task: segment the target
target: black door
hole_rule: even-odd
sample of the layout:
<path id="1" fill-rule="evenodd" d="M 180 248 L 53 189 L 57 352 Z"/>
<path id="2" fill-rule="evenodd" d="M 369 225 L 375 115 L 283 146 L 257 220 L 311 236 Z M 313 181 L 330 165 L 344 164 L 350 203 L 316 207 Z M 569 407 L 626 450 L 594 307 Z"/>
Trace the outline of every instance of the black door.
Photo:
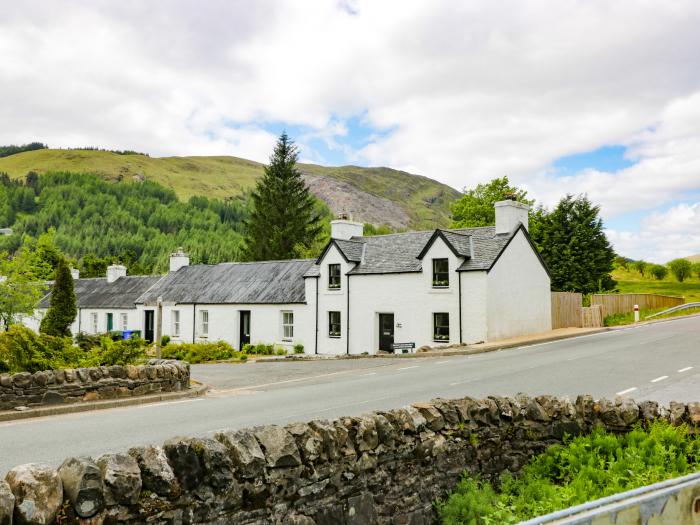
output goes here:
<path id="1" fill-rule="evenodd" d="M 250 311 L 240 311 L 240 324 L 239 322 L 240 332 L 239 336 L 240 344 L 240 348 L 242 351 L 243 346 L 250 343 Z"/>
<path id="2" fill-rule="evenodd" d="M 379 349 L 381 350 L 392 351 L 392 345 L 394 342 L 394 314 L 379 314 Z"/>
<path id="3" fill-rule="evenodd" d="M 154 321 L 155 317 L 154 314 L 154 310 L 145 310 L 145 319 L 144 334 L 144 338 L 148 343 L 152 343 L 154 338 Z"/>

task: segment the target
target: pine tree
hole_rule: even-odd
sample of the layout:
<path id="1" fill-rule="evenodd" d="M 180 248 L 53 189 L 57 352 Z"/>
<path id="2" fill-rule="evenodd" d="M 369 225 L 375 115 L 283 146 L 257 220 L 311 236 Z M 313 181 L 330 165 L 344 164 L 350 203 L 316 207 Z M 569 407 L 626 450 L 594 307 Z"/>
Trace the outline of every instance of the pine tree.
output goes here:
<path id="1" fill-rule="evenodd" d="M 45 317 L 41 320 L 40 332 L 54 336 L 71 337 L 70 327 L 76 317 L 77 312 L 76 303 L 76 299 L 74 291 L 74 284 L 70 270 L 65 259 L 61 259 L 58 263 L 55 273 L 55 279 L 53 287 L 51 291 L 50 306 Z"/>
<path id="2" fill-rule="evenodd" d="M 614 289 L 616 283 L 610 276 L 615 258 L 615 254 L 603 230 L 603 224 L 599 216 L 599 207 L 594 205 L 584 196 L 575 197 L 568 195 L 549 213 L 544 213 L 537 231 L 531 231 L 531 235 L 550 271 L 552 289 L 556 291 L 571 291 L 589 293 Z"/>
<path id="3" fill-rule="evenodd" d="M 249 219 L 246 223 L 246 248 L 245 255 L 248 260 L 271 260 L 295 258 L 309 250 L 322 228 L 316 209 L 315 201 L 296 166 L 298 154 L 297 148 L 284 132 L 278 140 L 269 163 L 251 196 L 254 208 Z"/>

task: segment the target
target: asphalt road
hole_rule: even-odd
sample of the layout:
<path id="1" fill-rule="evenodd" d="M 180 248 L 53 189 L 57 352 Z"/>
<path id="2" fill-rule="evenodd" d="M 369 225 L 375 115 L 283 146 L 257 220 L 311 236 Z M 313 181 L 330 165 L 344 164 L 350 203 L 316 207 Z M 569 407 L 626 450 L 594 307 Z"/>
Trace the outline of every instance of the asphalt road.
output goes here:
<path id="1" fill-rule="evenodd" d="M 358 414 L 377 409 L 388 409 L 437 397 L 511 395 L 520 392 L 576 397 L 579 393 L 589 393 L 597 397 L 611 397 L 617 394 L 663 402 L 700 400 L 700 317 L 671 321 L 479 355 L 406 359 L 372 359 L 193 366 L 192 377 L 212 385 L 214 389 L 207 397 L 148 405 L 0 423 L 0 478 L 14 465 L 31 462 L 43 462 L 58 466 L 64 458 L 76 455 L 97 456 L 104 452 L 123 451 L 137 444 L 159 443 L 177 435 L 206 436 L 225 428 L 242 428 L 265 423 L 283 423 Z"/>

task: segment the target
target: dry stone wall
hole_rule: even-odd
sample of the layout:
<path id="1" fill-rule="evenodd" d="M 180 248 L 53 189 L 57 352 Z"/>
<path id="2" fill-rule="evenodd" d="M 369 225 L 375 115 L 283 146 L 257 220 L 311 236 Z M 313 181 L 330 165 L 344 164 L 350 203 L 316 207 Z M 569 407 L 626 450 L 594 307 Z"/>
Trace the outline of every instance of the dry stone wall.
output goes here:
<path id="1" fill-rule="evenodd" d="M 189 387 L 190 368 L 188 363 L 171 360 L 151 360 L 145 365 L 130 365 L 43 371 L 32 373 L 24 372 L 11 375 L 5 374 L 0 375 L 0 410 L 7 410 L 23 406 L 27 407 L 139 396 L 155 393 L 179 391 Z"/>
<path id="2" fill-rule="evenodd" d="M 400 409 L 354 417 L 217 433 L 213 438 L 175 438 L 161 445 L 132 448 L 128 453 L 67 459 L 58 470 L 39 465 L 23 465 L 11 470 L 0 484 L 0 524 L 52 523 L 207 524 L 356 525 L 380 524 L 426 525 L 437 521 L 433 503 L 451 490 L 465 470 L 493 479 L 505 471 L 516 472 L 534 455 L 569 436 L 587 432 L 597 425 L 622 433 L 638 423 L 663 418 L 675 424 L 700 422 L 700 403 L 660 406 L 653 402 L 636 403 L 630 399 L 598 400 L 582 395 L 574 402 L 547 396 L 532 398 L 522 395 L 511 398 L 436 400 Z"/>

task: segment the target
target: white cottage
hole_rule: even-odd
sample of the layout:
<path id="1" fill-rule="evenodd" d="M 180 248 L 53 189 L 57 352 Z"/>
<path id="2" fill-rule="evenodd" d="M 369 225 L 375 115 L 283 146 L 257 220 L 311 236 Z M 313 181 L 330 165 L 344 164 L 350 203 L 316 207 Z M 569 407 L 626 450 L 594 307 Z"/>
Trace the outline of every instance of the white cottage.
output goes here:
<path id="1" fill-rule="evenodd" d="M 345 220 L 332 221 L 332 238 L 318 259 L 276 261 L 190 266 L 188 256 L 180 249 L 170 257 L 170 273 L 161 277 L 126 277 L 124 267 L 110 267 L 107 279 L 77 279 L 76 292 L 80 314 L 72 332 L 96 333 L 114 329 L 140 330 L 148 341 L 156 340 L 160 334 L 169 336 L 173 342 L 227 341 L 238 349 L 249 343 L 275 344 L 291 351 L 295 344 L 302 344 L 306 353 L 335 355 L 373 353 L 398 349 L 482 342 L 551 330 L 550 276 L 527 231 L 528 207 L 512 200 L 496 203 L 496 227 L 436 230 L 363 237 L 363 224 Z"/>
<path id="2" fill-rule="evenodd" d="M 307 274 L 306 301 L 314 316 L 315 331 L 314 352 L 324 354 L 348 354 L 375 353 L 379 350 L 390 351 L 395 345 L 413 347 L 482 342 L 551 330 L 550 278 L 546 267 L 528 235 L 528 206 L 512 201 L 496 203 L 496 227 L 490 227 L 413 232 L 369 237 L 362 237 L 362 224 L 342 220 L 333 222 L 333 239 Z"/>

